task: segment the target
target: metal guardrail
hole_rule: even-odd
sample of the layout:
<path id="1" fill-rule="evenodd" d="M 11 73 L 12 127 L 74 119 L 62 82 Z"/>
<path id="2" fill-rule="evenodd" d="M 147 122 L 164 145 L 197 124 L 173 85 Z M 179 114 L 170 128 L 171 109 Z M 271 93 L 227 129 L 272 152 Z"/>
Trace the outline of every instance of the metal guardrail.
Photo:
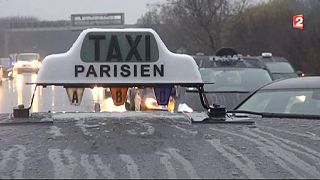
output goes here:
<path id="1" fill-rule="evenodd" d="M 71 25 L 70 21 L 43 21 L 25 22 L 21 21 L 19 22 L 11 22 L 9 26 L 10 29 L 21 28 L 33 28 L 50 27 L 64 27 L 69 26 Z"/>

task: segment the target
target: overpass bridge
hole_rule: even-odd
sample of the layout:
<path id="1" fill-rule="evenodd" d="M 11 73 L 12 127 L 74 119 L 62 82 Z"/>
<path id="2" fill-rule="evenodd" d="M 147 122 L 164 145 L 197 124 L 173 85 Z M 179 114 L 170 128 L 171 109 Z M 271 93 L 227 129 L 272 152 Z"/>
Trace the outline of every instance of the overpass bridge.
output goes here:
<path id="1" fill-rule="evenodd" d="M 136 27 L 133 25 L 126 25 L 124 18 L 124 13 L 101 13 L 97 14 L 72 14 L 70 20 L 60 21 L 16 21 L 10 22 L 7 28 L 3 32 L 3 43 L 0 47 L 3 50 L 0 50 L 1 56 L 5 57 L 9 56 L 9 54 L 22 52 L 31 51 L 40 53 L 41 57 L 43 57 L 49 54 L 65 52 L 70 48 L 82 30 L 89 28 L 129 28 Z"/>

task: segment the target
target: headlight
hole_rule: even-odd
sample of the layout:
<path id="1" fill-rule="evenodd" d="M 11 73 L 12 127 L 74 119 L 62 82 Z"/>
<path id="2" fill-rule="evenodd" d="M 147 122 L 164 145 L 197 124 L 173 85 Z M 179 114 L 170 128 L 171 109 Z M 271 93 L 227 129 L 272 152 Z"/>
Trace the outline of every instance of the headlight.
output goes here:
<path id="1" fill-rule="evenodd" d="M 187 87 L 186 89 L 187 93 L 189 90 L 189 92 L 192 91 L 190 92 L 198 91 L 198 89 L 194 87 Z"/>
<path id="2" fill-rule="evenodd" d="M 153 98 L 146 98 L 145 102 L 145 106 L 149 109 L 153 109 L 158 107 L 157 101 Z"/>
<path id="3" fill-rule="evenodd" d="M 171 96 L 170 99 L 168 103 L 168 111 L 173 112 L 175 107 L 175 101 Z"/>
<path id="4" fill-rule="evenodd" d="M 32 68 L 36 69 L 41 67 L 40 66 L 41 64 L 37 61 L 32 61 L 32 65 L 31 63 Z"/>
<path id="5" fill-rule="evenodd" d="M 22 65 L 22 63 L 18 61 L 19 62 L 15 63 L 14 67 L 21 67 Z"/>
<path id="6" fill-rule="evenodd" d="M 103 100 L 101 108 L 102 111 L 113 112 L 124 112 L 126 111 L 125 106 L 125 105 L 118 106 L 114 105 L 113 101 L 111 97 L 108 98 Z"/>

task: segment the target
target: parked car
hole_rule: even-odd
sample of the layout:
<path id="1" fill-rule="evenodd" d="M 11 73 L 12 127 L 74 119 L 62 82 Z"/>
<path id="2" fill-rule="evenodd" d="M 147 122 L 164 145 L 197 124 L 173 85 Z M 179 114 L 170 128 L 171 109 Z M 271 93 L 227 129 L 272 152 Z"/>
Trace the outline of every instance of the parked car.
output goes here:
<path id="1" fill-rule="evenodd" d="M 194 57 L 194 58 L 198 65 L 203 80 L 205 84 L 204 89 L 208 100 L 210 104 L 217 104 L 226 106 L 228 110 L 232 109 L 252 92 L 263 85 L 271 82 L 272 80 L 271 76 L 269 72 L 266 68 L 264 64 L 257 59 L 252 57 L 235 56 L 229 57 L 209 56 L 207 57 Z M 195 111 L 202 111 L 206 110 L 202 107 L 199 97 L 198 93 L 198 89 L 194 88 L 186 88 L 185 96 L 182 102 L 186 103 L 189 107 Z"/>
<path id="2" fill-rule="evenodd" d="M 300 75 L 301 77 L 301 72 L 299 71 L 295 71 L 291 64 L 290 63 L 286 58 L 277 56 L 273 56 L 272 53 L 262 53 L 261 56 L 257 56 L 254 58 L 257 58 L 265 64 L 267 68 L 271 73 L 272 79 L 274 80 L 282 78 L 292 78 L 297 77 Z"/>
<path id="3" fill-rule="evenodd" d="M 37 53 L 22 53 L 18 54 L 16 59 L 17 61 L 14 66 L 14 72 L 15 70 L 18 74 L 25 73 L 36 73 L 38 72 L 41 65 L 40 55 Z"/>
<path id="4" fill-rule="evenodd" d="M 320 76 L 315 76 L 313 77 L 307 77 L 293 78 L 276 81 L 265 86 L 261 88 L 256 91 L 237 106 L 234 110 L 240 111 L 265 114 L 267 115 L 271 113 L 275 116 L 284 117 L 306 117 L 315 115 L 318 116 L 320 115 Z"/>

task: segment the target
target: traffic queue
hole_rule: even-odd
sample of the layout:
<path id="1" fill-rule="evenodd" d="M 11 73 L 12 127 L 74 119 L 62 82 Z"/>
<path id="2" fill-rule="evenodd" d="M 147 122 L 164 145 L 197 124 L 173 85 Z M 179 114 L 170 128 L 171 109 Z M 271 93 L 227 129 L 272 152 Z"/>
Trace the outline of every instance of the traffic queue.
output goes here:
<path id="1" fill-rule="evenodd" d="M 272 73 L 272 65 L 268 67 L 260 57 L 244 56 L 240 55 L 233 50 L 225 50 L 213 56 L 202 56 L 198 57 L 170 52 L 155 31 L 151 29 L 88 29 L 83 31 L 70 49 L 64 53 L 48 55 L 43 59 L 35 80 L 26 84 L 34 88 L 29 106 L 20 105 L 13 108 L 13 113 L 0 120 L 0 144 L 3 148 L 0 153 L 4 160 L 0 161 L 0 177 L 39 178 L 223 178 L 319 178 L 320 160 L 319 134 L 320 121 L 320 94 L 319 77 L 311 77 L 275 78 Z M 37 89 L 50 89 L 59 88 L 65 89 L 70 104 L 78 107 L 84 102 L 85 89 L 102 90 L 105 99 L 112 100 L 112 105 L 119 107 L 125 106 L 126 110 L 119 112 L 106 112 L 101 110 L 99 102 L 92 103 L 95 112 L 31 112 Z"/>
<path id="2" fill-rule="evenodd" d="M 119 106 L 125 105 L 127 111 L 166 110 L 174 112 L 207 112 L 209 117 L 215 117 L 216 114 L 224 116 L 227 112 L 232 110 L 258 89 L 269 83 L 273 80 L 280 79 L 279 75 L 286 77 L 299 77 L 285 58 L 274 57 L 271 53 L 264 53 L 260 56 L 242 56 L 233 49 L 229 48 L 223 48 L 218 51 L 216 56 L 192 56 L 171 53 L 165 46 L 158 35 L 152 29 L 88 29 L 83 31 L 67 53 L 49 55 L 42 61 L 42 65 L 35 83 L 31 83 L 37 87 L 60 86 L 65 88 L 71 104 L 80 105 L 85 88 L 92 88 L 97 87 L 104 88 L 106 96 L 112 98 L 114 105 Z M 14 108 L 14 116 L 19 117 L 23 114 L 30 115 L 27 113 L 20 113 L 28 111 L 28 108 Z M 99 102 L 94 105 L 99 106 Z M 101 111 L 99 107 L 96 111 Z"/>
<path id="3" fill-rule="evenodd" d="M 115 31 L 103 29 L 88 29 L 82 33 L 69 51 L 63 54 L 51 55 L 41 61 L 38 53 L 21 53 L 17 55 L 10 74 L 18 74 L 31 72 L 38 73 L 42 63 L 47 64 L 41 69 L 36 85 L 45 87 L 49 85 L 62 86 L 66 88 L 71 104 L 77 105 L 81 104 L 81 97 L 85 88 L 101 87 L 105 89 L 105 93 L 110 92 L 113 102 L 117 106 L 125 104 L 127 110 L 154 110 L 185 111 L 189 112 L 198 111 L 207 111 L 208 107 L 204 103 L 225 106 L 227 110 L 232 110 L 256 89 L 281 77 L 298 77 L 287 60 L 273 56 L 269 53 L 264 53 L 260 56 L 242 56 L 232 49 L 224 48 L 219 51 L 216 56 L 190 56 L 171 53 L 165 46 L 159 37 L 155 32 L 147 29 L 125 30 L 119 30 Z M 162 62 L 162 58 L 168 59 L 170 57 L 178 64 L 172 65 Z M 200 74 L 192 75 L 190 67 L 199 69 Z M 59 69 L 62 76 L 58 77 L 54 68 Z M 181 104 L 186 106 L 188 110 L 178 109 Z M 188 65 L 178 58 L 188 59 Z M 199 93 L 205 95 L 205 99 L 198 98 Z M 69 59 L 80 59 L 73 62 Z M 180 71 L 173 67 L 179 67 Z M 60 62 L 64 61 L 62 67 Z M 202 83 L 204 87 L 200 88 Z"/>

